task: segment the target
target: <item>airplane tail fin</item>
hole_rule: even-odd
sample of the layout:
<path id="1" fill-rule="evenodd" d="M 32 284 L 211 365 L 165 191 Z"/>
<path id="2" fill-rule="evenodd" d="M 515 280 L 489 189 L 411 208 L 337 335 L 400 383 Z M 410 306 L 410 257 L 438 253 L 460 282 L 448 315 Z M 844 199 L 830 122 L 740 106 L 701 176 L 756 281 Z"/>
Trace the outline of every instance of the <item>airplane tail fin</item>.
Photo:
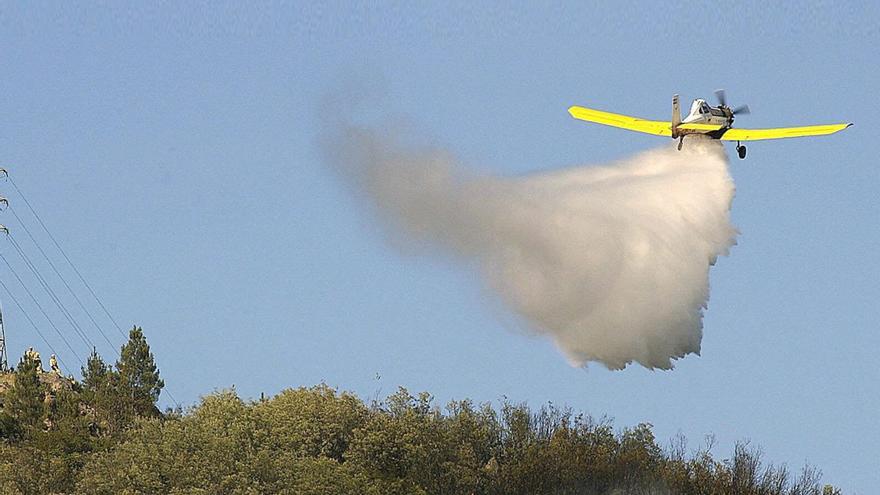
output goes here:
<path id="1" fill-rule="evenodd" d="M 679 100 L 679 95 L 675 94 L 673 97 L 672 106 L 672 110 L 671 129 L 673 138 L 678 138 L 678 132 L 677 128 L 681 123 L 681 114 Z"/>

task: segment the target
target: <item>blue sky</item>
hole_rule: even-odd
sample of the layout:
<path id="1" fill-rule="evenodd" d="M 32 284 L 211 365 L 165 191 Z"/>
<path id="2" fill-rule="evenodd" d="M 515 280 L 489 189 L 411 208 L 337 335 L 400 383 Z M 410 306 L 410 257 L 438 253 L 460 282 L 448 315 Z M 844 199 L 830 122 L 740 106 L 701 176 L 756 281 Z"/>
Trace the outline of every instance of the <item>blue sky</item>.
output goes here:
<path id="1" fill-rule="evenodd" d="M 880 275 L 877 259 L 880 173 L 873 142 L 879 129 L 876 50 L 880 37 L 878 9 L 873 3 L 729 4 L 600 2 L 595 5 L 444 3 L 442 7 L 340 2 L 247 5 L 191 2 L 93 6 L 4 4 L 0 9 L 0 159 L 120 323 L 143 325 L 171 393 L 185 405 L 211 390 L 233 386 L 245 397 L 323 381 L 369 398 L 390 393 L 399 385 L 434 393 L 440 403 L 455 398 L 563 403 L 598 416 L 608 414 L 621 426 L 649 421 L 663 440 L 681 431 L 695 444 L 714 432 L 722 458 L 740 438 L 762 445 L 768 459 L 798 467 L 807 461 L 823 469 L 827 480 L 859 494 L 879 486 L 880 428 L 877 424 Z M 725 86 L 732 104 L 749 103 L 753 113 L 736 124 L 759 127 L 852 121 L 857 125 L 833 137 L 752 143 L 747 160 L 731 162 L 737 191 L 731 216 L 742 233 L 737 246 L 713 268 L 702 355 L 684 358 L 673 371 L 572 369 L 548 341 L 523 334 L 499 305 L 488 297 L 472 271 L 447 260 L 402 255 L 390 248 L 375 217 L 321 162 L 318 148 L 320 100 L 345 87 L 382 93 L 372 111 L 407 116 L 423 138 L 455 151 L 462 162 L 505 176 L 611 160 L 667 143 L 653 137 L 573 121 L 565 110 L 574 103 L 656 119 L 667 118 L 673 92 L 687 102 Z M 2 299 L 12 360 L 30 345 L 44 348 L 17 307 Z M 19 214 L 27 213 L 12 189 L 0 184 Z M 90 329 L 100 352 L 111 358 L 113 351 Z M 25 250 L 39 260 L 34 247 L 18 236 Z M 61 350 L 57 335 L 45 328 L 47 337 Z M 15 219 L 0 214 L 15 235 Z M 5 241 L 0 251 L 15 258 Z"/>

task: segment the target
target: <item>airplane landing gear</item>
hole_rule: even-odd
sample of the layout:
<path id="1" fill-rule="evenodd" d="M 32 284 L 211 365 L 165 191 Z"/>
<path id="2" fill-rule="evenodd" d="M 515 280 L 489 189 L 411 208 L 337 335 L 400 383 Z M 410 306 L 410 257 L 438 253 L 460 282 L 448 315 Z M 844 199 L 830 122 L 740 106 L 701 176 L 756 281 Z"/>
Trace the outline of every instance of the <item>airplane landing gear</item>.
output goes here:
<path id="1" fill-rule="evenodd" d="M 680 151 L 682 149 L 684 136 L 682 135 L 679 140 L 679 142 L 677 148 Z"/>
<path id="2" fill-rule="evenodd" d="M 747 150 L 745 146 L 739 144 L 739 142 L 738 141 L 736 148 L 736 150 L 740 159 L 745 159 Z"/>

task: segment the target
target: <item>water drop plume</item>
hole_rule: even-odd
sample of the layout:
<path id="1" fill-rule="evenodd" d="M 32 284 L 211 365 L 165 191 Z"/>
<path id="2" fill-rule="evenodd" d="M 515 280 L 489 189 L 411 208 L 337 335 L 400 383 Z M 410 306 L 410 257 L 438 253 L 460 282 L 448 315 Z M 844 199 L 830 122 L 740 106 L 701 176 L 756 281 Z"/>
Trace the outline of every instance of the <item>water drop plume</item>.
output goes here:
<path id="1" fill-rule="evenodd" d="M 724 147 L 717 141 L 689 137 L 679 152 L 673 143 L 604 165 L 582 166 L 518 177 L 501 177 L 477 173 L 457 160 L 448 149 L 404 145 L 400 133 L 339 122 L 327 126 L 321 142 L 325 161 L 372 204 L 395 233 L 417 246 L 438 248 L 479 268 L 487 287 L 524 321 L 530 330 L 551 339 L 574 367 L 597 361 L 612 369 L 621 369 L 634 361 L 648 368 L 672 369 L 674 360 L 700 351 L 703 313 L 709 297 L 709 269 L 735 242 L 736 231 L 728 218 L 734 190 Z"/>

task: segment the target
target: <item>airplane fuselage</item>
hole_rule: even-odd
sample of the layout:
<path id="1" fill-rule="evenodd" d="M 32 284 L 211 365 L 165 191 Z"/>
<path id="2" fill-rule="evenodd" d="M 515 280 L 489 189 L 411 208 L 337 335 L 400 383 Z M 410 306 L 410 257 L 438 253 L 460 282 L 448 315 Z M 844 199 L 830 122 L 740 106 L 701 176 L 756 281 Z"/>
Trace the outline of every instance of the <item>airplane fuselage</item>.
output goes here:
<path id="1" fill-rule="evenodd" d="M 681 122 L 685 124 L 694 123 L 722 126 L 724 128 L 728 128 L 732 125 L 734 118 L 731 111 L 725 107 L 711 107 L 704 99 L 695 99 L 692 104 L 689 114 Z"/>

